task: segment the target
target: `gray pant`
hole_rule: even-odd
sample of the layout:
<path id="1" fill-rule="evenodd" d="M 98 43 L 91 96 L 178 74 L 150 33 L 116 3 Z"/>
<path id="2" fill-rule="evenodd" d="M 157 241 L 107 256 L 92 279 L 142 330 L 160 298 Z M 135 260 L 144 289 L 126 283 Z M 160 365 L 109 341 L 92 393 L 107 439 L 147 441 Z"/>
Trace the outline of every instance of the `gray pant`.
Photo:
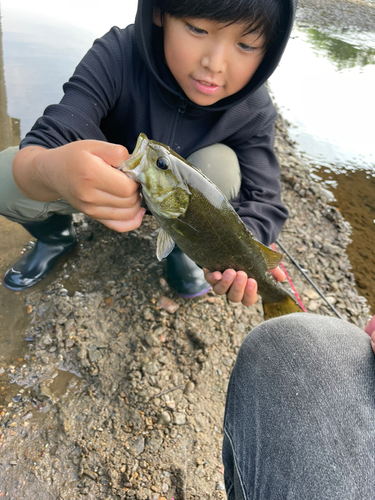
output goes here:
<path id="1" fill-rule="evenodd" d="M 355 326 L 337 319 L 304 313 L 289 315 L 264 322 L 249 333 L 241 347 L 231 376 L 227 397 L 224 427 L 223 458 L 228 500 L 373 500 L 375 496 L 375 358 L 370 345 L 369 336 Z"/>
<path id="2" fill-rule="evenodd" d="M 10 147 L 0 153 L 0 214 L 14 222 L 26 223 L 43 221 L 55 213 L 62 214 L 72 214 L 78 212 L 69 203 L 64 200 L 49 202 L 42 202 L 28 199 L 19 191 L 14 182 L 12 171 L 12 163 L 15 155 L 18 151 L 19 147 Z M 241 180 L 240 168 L 236 154 L 228 147 L 222 144 L 216 144 L 193 153 L 188 159 L 194 166 L 201 169 L 204 174 L 214 182 L 229 199 L 234 198 L 240 190 Z"/>

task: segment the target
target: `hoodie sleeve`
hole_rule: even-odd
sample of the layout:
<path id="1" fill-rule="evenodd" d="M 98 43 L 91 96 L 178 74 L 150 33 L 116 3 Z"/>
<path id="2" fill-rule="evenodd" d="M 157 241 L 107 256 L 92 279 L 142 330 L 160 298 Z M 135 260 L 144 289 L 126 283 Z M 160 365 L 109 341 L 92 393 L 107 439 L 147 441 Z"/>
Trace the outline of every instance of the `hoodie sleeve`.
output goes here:
<path id="1" fill-rule="evenodd" d="M 270 100 L 268 104 L 256 117 L 251 119 L 251 130 L 257 129 L 256 134 L 251 133 L 249 127 L 245 126 L 237 133 L 235 142 L 229 145 L 234 149 L 238 157 L 241 169 L 242 181 L 240 192 L 236 198 L 231 200 L 231 204 L 243 221 L 255 236 L 265 245 L 269 245 L 276 240 L 288 216 L 288 212 L 281 200 L 280 167 L 274 151 L 274 124 L 276 117 L 276 112 Z M 253 126 L 254 118 L 258 122 L 257 127 Z"/>
<path id="2" fill-rule="evenodd" d="M 101 121 L 113 107 L 121 90 L 122 82 L 123 54 L 120 46 L 126 44 L 126 30 L 112 28 L 110 32 L 96 41 L 78 65 L 73 75 L 63 87 L 64 95 L 60 103 L 48 106 L 45 110 L 43 116 L 38 119 L 30 131 L 21 142 L 20 148 L 30 145 L 38 145 L 48 148 L 53 148 L 78 140 L 86 139 L 107 140 L 100 128 Z"/>

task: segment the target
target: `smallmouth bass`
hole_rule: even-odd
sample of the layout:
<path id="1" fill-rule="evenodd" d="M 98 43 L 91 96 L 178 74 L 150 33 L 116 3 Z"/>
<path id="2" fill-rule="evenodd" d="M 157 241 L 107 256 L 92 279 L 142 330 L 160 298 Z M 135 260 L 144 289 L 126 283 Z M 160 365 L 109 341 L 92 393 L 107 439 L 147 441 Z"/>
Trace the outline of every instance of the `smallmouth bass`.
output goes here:
<path id="1" fill-rule="evenodd" d="M 165 145 L 148 139 L 145 134 L 140 134 L 135 148 L 129 159 L 118 168 L 142 186 L 142 192 L 148 207 L 161 227 L 157 242 L 157 257 L 160 261 L 171 252 L 175 244 L 198 265 L 212 271 L 224 271 L 230 268 L 236 271 L 242 270 L 257 281 L 259 294 L 261 295 L 265 319 L 276 317 L 295 312 L 303 312 L 295 300 L 268 271 L 277 267 L 283 255 L 273 251 L 258 241 L 245 225 L 223 194 L 204 174 Z"/>

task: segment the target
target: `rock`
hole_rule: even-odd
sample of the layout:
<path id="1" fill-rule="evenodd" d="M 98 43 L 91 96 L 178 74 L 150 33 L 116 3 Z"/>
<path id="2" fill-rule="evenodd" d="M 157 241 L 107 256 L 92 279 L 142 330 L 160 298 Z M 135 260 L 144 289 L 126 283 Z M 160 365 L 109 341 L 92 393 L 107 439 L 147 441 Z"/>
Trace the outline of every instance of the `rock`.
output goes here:
<path id="1" fill-rule="evenodd" d="M 303 292 L 304 297 L 305 296 L 312 300 L 316 300 L 319 299 L 320 296 L 316 291 L 312 289 L 309 289 Z"/>
<path id="2" fill-rule="evenodd" d="M 225 487 L 223 483 L 224 482 L 218 481 L 215 486 L 215 490 L 222 491 L 226 490 L 225 489 Z"/>
<path id="3" fill-rule="evenodd" d="M 165 310 L 171 314 L 175 313 L 178 309 L 179 308 L 179 304 L 178 304 L 171 299 L 167 298 L 168 297 L 163 297 L 157 302 L 157 306 Z"/>
<path id="4" fill-rule="evenodd" d="M 157 452 L 163 443 L 163 438 L 148 438 L 146 441 L 146 447 L 149 452 L 153 453 Z"/>
<path id="5" fill-rule="evenodd" d="M 154 361 L 152 361 L 142 366 L 142 371 L 145 373 L 149 374 L 153 374 L 157 373 L 160 369 L 160 364 Z"/>
<path id="6" fill-rule="evenodd" d="M 174 412 L 174 424 L 178 425 L 182 425 L 186 424 L 186 417 L 185 413 L 180 412 L 176 412 L 175 414 Z"/>
<path id="7" fill-rule="evenodd" d="M 51 399 L 53 398 L 53 395 L 51 390 L 47 386 L 43 385 L 41 385 L 39 389 L 38 395 L 38 399 L 42 400 Z"/>
<path id="8" fill-rule="evenodd" d="M 93 345 L 88 347 L 88 356 L 91 363 L 95 363 L 96 362 L 100 359 L 102 355 L 99 349 L 97 349 L 97 346 Z"/>
<path id="9" fill-rule="evenodd" d="M 160 413 L 158 421 L 160 424 L 165 425 L 169 424 L 171 421 L 171 416 L 170 412 L 166 411 L 164 411 Z"/>
<path id="10" fill-rule="evenodd" d="M 144 452 L 145 446 L 145 438 L 142 436 L 138 436 L 137 438 L 133 439 L 129 439 L 128 444 L 129 442 L 129 448 L 131 452 L 134 456 L 137 456 Z"/>
<path id="11" fill-rule="evenodd" d="M 183 390 L 184 394 L 188 394 L 192 393 L 195 389 L 195 385 L 194 382 L 190 381 L 186 384 L 184 391 Z"/>

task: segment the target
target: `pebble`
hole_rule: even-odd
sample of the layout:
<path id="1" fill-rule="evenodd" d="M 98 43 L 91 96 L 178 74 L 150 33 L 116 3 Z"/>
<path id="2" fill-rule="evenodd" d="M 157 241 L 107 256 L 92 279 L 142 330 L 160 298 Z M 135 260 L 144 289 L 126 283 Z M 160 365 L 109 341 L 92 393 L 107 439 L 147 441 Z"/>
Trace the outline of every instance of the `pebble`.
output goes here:
<path id="1" fill-rule="evenodd" d="M 190 381 L 186 384 L 184 391 L 184 394 L 190 394 L 195 390 L 195 386 L 194 382 Z"/>
<path id="2" fill-rule="evenodd" d="M 155 374 L 160 370 L 160 366 L 158 362 L 152 361 L 142 366 L 142 370 L 144 373 L 151 374 Z"/>
<path id="3" fill-rule="evenodd" d="M 129 442 L 129 448 L 133 455 L 136 456 L 140 455 L 144 451 L 145 447 L 145 439 L 143 436 L 139 436 L 134 439 L 130 439 Z"/>
<path id="4" fill-rule="evenodd" d="M 225 487 L 223 483 L 223 482 L 219 481 L 216 483 L 215 490 L 222 491 L 226 490 L 225 489 Z"/>
<path id="5" fill-rule="evenodd" d="M 170 423 L 171 421 L 171 416 L 170 412 L 166 411 L 162 411 L 159 416 L 158 422 L 161 424 L 166 425 Z"/>
<path id="6" fill-rule="evenodd" d="M 186 424 L 186 417 L 185 413 L 180 412 L 176 412 L 175 414 L 174 412 L 174 423 L 177 425 L 182 425 Z"/>

